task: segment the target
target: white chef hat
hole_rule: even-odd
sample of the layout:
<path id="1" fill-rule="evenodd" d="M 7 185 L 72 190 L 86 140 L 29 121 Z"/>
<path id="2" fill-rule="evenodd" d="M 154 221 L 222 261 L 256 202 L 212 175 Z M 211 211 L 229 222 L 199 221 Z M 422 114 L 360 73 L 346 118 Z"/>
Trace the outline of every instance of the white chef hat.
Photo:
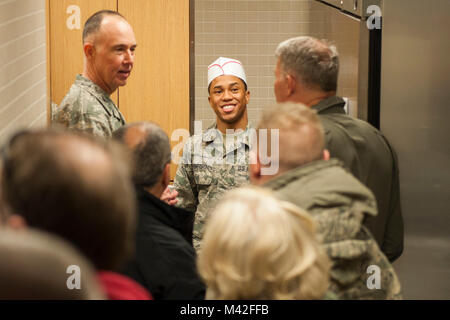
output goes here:
<path id="1" fill-rule="evenodd" d="M 246 85 L 246 77 L 244 69 L 240 61 L 233 59 L 220 57 L 208 66 L 208 87 L 215 78 L 222 75 L 232 75 L 237 77 L 244 81 Z"/>

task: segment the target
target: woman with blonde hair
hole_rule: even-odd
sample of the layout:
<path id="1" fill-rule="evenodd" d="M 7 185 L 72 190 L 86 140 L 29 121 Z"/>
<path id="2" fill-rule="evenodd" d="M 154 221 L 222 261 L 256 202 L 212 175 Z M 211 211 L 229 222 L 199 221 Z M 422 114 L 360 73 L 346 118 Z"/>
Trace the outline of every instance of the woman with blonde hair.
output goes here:
<path id="1" fill-rule="evenodd" d="M 330 264 L 326 255 L 322 250 L 316 237 L 312 220 L 306 212 L 289 203 L 278 200 L 268 191 L 253 187 L 245 187 L 228 192 L 210 214 L 198 260 L 199 272 L 207 286 L 206 299 L 285 299 L 323 299 L 328 289 Z"/>

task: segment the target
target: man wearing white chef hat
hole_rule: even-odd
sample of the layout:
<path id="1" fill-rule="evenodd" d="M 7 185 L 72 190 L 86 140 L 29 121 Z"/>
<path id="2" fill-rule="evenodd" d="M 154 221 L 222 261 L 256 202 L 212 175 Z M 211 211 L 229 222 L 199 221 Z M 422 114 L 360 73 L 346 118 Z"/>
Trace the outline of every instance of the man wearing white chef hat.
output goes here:
<path id="1" fill-rule="evenodd" d="M 240 61 L 228 58 L 221 57 L 208 66 L 208 81 L 209 103 L 216 115 L 216 122 L 204 132 L 190 137 L 184 147 L 182 160 L 178 167 L 174 183 L 175 187 L 179 194 L 177 206 L 195 212 L 195 219 L 193 237 L 194 249 L 199 250 L 208 210 L 227 190 L 247 184 L 249 179 L 248 170 L 250 143 L 249 135 L 250 131 L 248 124 L 247 105 L 249 101 L 250 93 L 247 88 L 245 71 Z"/>
<path id="2" fill-rule="evenodd" d="M 248 122 L 247 111 L 246 106 L 248 102 L 250 93 L 247 88 L 245 72 L 240 61 L 232 59 L 220 57 L 208 67 L 208 89 L 209 95 L 208 100 L 217 117 L 217 129 L 224 133 L 228 129 L 245 129 Z"/>

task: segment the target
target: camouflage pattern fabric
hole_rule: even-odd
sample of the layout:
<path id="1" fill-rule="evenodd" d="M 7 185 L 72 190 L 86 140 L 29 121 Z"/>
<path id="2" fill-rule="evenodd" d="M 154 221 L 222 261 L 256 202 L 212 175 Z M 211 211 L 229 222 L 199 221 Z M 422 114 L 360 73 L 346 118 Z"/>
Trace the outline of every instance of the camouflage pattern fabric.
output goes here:
<path id="1" fill-rule="evenodd" d="M 339 299 L 401 299 L 401 289 L 399 280 L 392 266 L 377 244 L 373 236 L 363 224 L 364 217 L 375 216 L 377 212 L 376 202 L 373 193 L 361 183 L 343 167 L 340 161 L 333 159 L 328 161 L 316 161 L 289 171 L 267 182 L 264 186 L 273 190 L 281 199 L 286 200 L 308 211 L 312 216 L 316 225 L 316 230 L 325 249 L 333 264 L 330 274 L 330 290 L 336 294 Z M 379 269 L 379 288 L 373 288 L 374 283 L 374 267 Z"/>
<path id="2" fill-rule="evenodd" d="M 91 133 L 92 134 L 109 138 L 113 132 L 125 124 L 125 119 L 114 103 L 104 91 L 92 81 L 78 74 L 76 80 L 63 100 L 60 105 L 53 121 L 56 123 L 61 124 L 70 129 L 75 129 Z"/>
<path id="3" fill-rule="evenodd" d="M 194 247 L 198 252 L 204 233 L 204 226 L 207 219 L 208 212 L 226 191 L 248 184 L 249 178 L 248 170 L 250 143 L 249 134 L 250 128 L 232 135 L 224 135 L 213 126 L 209 128 L 201 135 L 195 135 L 189 138 L 184 147 L 182 160 L 178 167 L 174 182 L 174 186 L 179 193 L 177 206 L 195 213 L 193 240 Z"/>

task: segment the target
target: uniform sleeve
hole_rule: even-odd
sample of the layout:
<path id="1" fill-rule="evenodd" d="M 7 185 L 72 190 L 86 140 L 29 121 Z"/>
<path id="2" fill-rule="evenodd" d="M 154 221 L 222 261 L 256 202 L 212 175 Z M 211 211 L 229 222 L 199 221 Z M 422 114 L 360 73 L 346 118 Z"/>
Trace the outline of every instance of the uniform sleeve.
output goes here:
<path id="1" fill-rule="evenodd" d="M 386 224 L 386 228 L 383 241 L 381 248 L 386 255 L 390 262 L 394 262 L 402 254 L 404 247 L 404 230 L 402 213 L 400 201 L 400 187 L 399 178 L 398 159 L 395 151 L 386 139 L 385 140 L 391 151 L 393 159 L 392 185 L 391 190 L 391 195 L 389 213 L 389 218 Z"/>
<path id="2" fill-rule="evenodd" d="M 192 161 L 188 161 L 191 159 L 189 149 L 190 151 L 190 143 L 188 142 L 185 146 L 183 152 L 183 157 L 181 162 L 178 167 L 174 181 L 175 188 L 178 192 L 178 201 L 176 205 L 177 206 L 192 212 L 196 212 L 197 207 L 198 203 L 198 197 L 197 188 L 194 177 Z"/>

